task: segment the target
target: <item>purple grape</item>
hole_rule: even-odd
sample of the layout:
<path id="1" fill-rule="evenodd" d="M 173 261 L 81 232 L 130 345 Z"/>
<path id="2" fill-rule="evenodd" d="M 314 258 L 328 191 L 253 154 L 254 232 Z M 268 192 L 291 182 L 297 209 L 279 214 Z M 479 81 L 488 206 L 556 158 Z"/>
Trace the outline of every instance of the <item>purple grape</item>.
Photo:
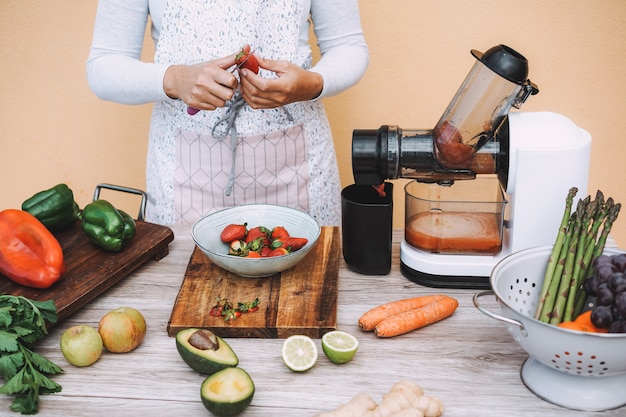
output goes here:
<path id="1" fill-rule="evenodd" d="M 610 306 L 599 305 L 593 308 L 590 319 L 594 326 L 601 328 L 608 328 L 613 320 L 612 314 Z"/>
<path id="2" fill-rule="evenodd" d="M 614 294 L 607 283 L 600 283 L 597 288 L 596 299 L 596 304 L 600 306 L 609 306 L 613 304 L 614 300 Z"/>
<path id="3" fill-rule="evenodd" d="M 622 291 L 622 292 L 617 293 L 614 298 L 614 304 L 619 313 L 622 317 L 626 318 L 626 291 Z"/>
<path id="4" fill-rule="evenodd" d="M 611 324 L 608 329 L 609 333 L 626 333 L 626 320 L 616 320 L 611 323 Z"/>
<path id="5" fill-rule="evenodd" d="M 602 264 L 607 263 L 612 263 L 612 256 L 602 254 L 595 258 L 595 259 L 593 263 L 593 266 L 596 267 Z"/>
<path id="6" fill-rule="evenodd" d="M 612 264 L 616 267 L 618 271 L 625 272 L 626 272 L 626 253 L 622 253 L 622 254 L 612 256 Z"/>
<path id="7" fill-rule="evenodd" d="M 613 304 L 609 307 L 611 307 L 611 312 L 613 320 L 614 321 L 625 319 L 626 317 L 622 316 L 617 307 L 615 304 Z"/>
<path id="8" fill-rule="evenodd" d="M 610 277 L 608 283 L 609 288 L 615 293 L 618 293 L 626 290 L 626 278 L 622 272 L 614 272 Z"/>
<path id="9" fill-rule="evenodd" d="M 597 295 L 597 287 L 598 285 L 597 280 L 593 279 L 593 277 L 589 277 L 585 279 L 584 284 L 585 291 L 586 291 L 588 295 L 595 296 Z"/>
<path id="10" fill-rule="evenodd" d="M 611 263 L 603 263 L 597 265 L 594 269 L 594 278 L 599 282 L 607 282 L 612 274 L 616 271 L 616 267 Z"/>

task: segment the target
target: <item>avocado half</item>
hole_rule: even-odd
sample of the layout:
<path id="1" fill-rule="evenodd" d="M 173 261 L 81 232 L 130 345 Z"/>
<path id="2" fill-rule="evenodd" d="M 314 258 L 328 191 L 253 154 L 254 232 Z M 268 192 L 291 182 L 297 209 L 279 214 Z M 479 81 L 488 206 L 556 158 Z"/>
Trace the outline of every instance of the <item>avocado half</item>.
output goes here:
<path id="1" fill-rule="evenodd" d="M 226 368 L 237 366 L 239 362 L 238 357 L 229 345 L 224 340 L 207 329 L 190 328 L 179 331 L 176 336 L 176 344 L 177 350 L 184 362 L 197 372 L 207 375 L 211 375 Z"/>
<path id="2" fill-rule="evenodd" d="M 243 369 L 236 367 L 229 367 L 221 370 L 206 378 L 201 387 L 201 400 L 206 409 L 215 415 L 222 417 L 233 416 L 239 414 L 249 406 L 252 401 L 255 391 L 255 386 L 249 374 Z"/>

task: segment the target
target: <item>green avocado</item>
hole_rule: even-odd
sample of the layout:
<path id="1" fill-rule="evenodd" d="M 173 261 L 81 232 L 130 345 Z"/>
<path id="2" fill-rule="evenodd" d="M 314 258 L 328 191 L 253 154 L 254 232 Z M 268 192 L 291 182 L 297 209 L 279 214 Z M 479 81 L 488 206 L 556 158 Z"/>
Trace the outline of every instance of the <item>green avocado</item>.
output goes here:
<path id="1" fill-rule="evenodd" d="M 237 366 L 239 362 L 238 357 L 229 345 L 222 339 L 209 330 L 205 329 L 189 328 L 178 332 L 176 336 L 176 346 L 179 354 L 184 361 L 193 369 L 200 373 L 207 375 L 211 375 L 226 368 Z"/>
<path id="2" fill-rule="evenodd" d="M 203 404 L 207 410 L 216 415 L 222 417 L 234 416 L 244 411 L 252 401 L 255 390 L 255 386 L 249 374 L 243 369 L 236 367 L 229 367 L 207 377 L 204 381 L 201 387 L 201 399 Z"/>

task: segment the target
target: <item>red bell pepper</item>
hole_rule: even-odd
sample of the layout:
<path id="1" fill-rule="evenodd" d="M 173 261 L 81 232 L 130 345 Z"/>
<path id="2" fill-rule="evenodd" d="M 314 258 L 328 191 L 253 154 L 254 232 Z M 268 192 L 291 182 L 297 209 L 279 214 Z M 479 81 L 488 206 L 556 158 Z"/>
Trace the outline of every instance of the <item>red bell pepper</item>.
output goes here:
<path id="1" fill-rule="evenodd" d="M 30 287 L 43 289 L 49 287 L 61 278 L 66 270 L 62 248 L 52 233 L 35 217 L 26 211 L 14 209 L 7 209 L 0 212 L 0 273 L 18 284 Z"/>

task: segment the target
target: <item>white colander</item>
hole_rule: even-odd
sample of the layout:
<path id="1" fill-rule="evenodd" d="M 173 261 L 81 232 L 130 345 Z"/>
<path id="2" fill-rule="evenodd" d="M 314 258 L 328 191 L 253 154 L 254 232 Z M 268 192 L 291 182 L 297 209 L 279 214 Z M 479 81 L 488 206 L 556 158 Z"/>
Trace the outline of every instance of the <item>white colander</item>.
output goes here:
<path id="1" fill-rule="evenodd" d="M 473 299 L 475 307 L 487 316 L 507 323 L 507 330 L 530 356 L 521 367 L 521 380 L 537 396 L 552 403 L 571 409 L 591 411 L 601 411 L 620 407 L 626 404 L 626 334 L 598 334 L 560 328 L 534 319 L 544 274 L 552 247 L 544 246 L 525 250 L 511 254 L 496 265 L 490 276 L 491 289 L 475 294 Z M 494 313 L 479 304 L 479 297 L 494 294 L 498 302 L 501 314 Z M 605 253 L 611 255 L 622 251 L 606 248 Z"/>

